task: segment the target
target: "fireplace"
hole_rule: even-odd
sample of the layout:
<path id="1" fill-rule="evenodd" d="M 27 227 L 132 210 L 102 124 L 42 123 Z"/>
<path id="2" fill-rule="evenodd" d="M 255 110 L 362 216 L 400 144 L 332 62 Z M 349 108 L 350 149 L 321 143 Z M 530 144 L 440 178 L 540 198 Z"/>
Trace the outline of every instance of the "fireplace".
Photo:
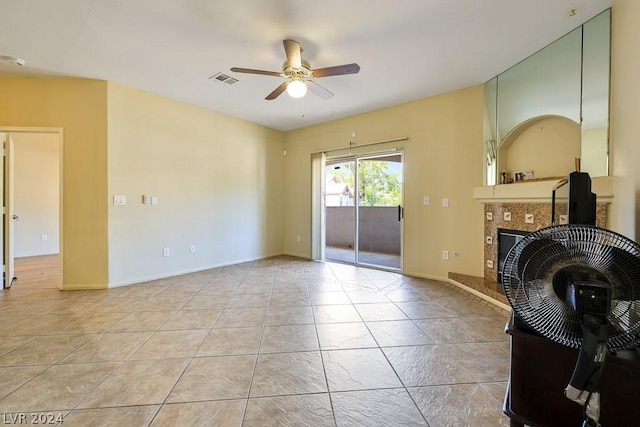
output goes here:
<path id="1" fill-rule="evenodd" d="M 529 231 L 517 230 L 512 229 L 498 228 L 497 232 L 498 234 L 497 238 L 498 258 L 498 263 L 497 280 L 500 284 L 502 281 L 502 271 L 506 257 L 513 246 L 525 236 L 530 233 Z"/>
<path id="2" fill-rule="evenodd" d="M 478 187 L 474 188 L 474 198 L 484 204 L 483 213 L 484 267 L 482 276 L 476 276 L 449 271 L 448 277 L 453 281 L 460 284 L 473 291 L 485 295 L 499 303 L 508 304 L 498 277 L 504 258 L 517 239 L 529 233 L 551 225 L 552 212 L 551 195 L 559 181 L 558 179 L 524 181 L 514 184 Z M 613 181 L 611 177 L 592 178 L 592 191 L 597 194 L 596 215 L 596 226 L 606 228 L 608 204 L 613 201 Z M 510 231 L 519 237 L 511 236 L 513 242 L 503 244 L 502 255 L 500 255 L 498 230 Z M 555 224 L 566 222 L 566 204 L 556 206 L 555 217 Z"/>

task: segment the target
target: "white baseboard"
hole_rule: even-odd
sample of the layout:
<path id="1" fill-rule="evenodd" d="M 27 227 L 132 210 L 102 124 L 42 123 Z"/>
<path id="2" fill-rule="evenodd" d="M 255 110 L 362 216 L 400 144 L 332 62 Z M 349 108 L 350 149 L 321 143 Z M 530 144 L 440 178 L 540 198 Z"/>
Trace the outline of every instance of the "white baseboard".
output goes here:
<path id="1" fill-rule="evenodd" d="M 252 262 L 273 257 L 285 255 L 282 253 L 276 253 L 274 254 L 266 254 L 258 257 L 254 257 L 219 263 L 203 266 L 199 266 L 194 268 L 176 271 L 170 273 L 146 276 L 120 282 L 109 283 L 108 288 L 113 288 L 143 283 L 151 281 L 164 279 L 192 273 L 195 273 L 212 269 L 224 267 L 247 262 Z M 82 288 L 85 289 L 99 289 L 97 288 Z"/>

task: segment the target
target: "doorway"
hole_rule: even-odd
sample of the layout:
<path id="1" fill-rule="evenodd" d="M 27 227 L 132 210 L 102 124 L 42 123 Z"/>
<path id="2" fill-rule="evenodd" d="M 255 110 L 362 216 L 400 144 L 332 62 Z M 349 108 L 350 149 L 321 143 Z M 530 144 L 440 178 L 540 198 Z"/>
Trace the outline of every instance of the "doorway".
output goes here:
<path id="1" fill-rule="evenodd" d="M 325 259 L 391 270 L 402 270 L 402 227 L 403 213 L 402 202 L 403 164 L 402 153 L 395 152 L 391 154 L 376 154 L 326 159 L 324 200 L 325 214 Z"/>
<path id="2" fill-rule="evenodd" d="M 61 201 L 62 153 L 62 130 L 57 128 L 0 128 L 0 139 L 3 143 L 4 153 L 0 174 L 4 212 L 1 230 L 0 258 L 3 262 L 3 288 L 7 289 L 13 286 L 34 288 L 53 288 L 60 287 L 62 274 L 62 205 Z"/>

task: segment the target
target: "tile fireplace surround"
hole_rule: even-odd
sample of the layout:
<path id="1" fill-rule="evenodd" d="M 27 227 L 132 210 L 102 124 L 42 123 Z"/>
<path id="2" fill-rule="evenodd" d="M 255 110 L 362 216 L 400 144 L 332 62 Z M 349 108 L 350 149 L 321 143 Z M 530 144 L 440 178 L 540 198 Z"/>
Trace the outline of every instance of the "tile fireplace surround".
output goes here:
<path id="1" fill-rule="evenodd" d="M 484 277 L 478 277 L 449 272 L 449 278 L 481 293 L 500 303 L 507 304 L 501 285 L 497 282 L 498 264 L 498 229 L 508 229 L 532 232 L 551 225 L 551 216 L 552 206 L 551 201 L 552 189 L 560 181 L 556 180 L 525 182 L 502 185 L 474 188 L 474 198 L 484 205 L 483 215 L 484 219 Z M 612 179 L 608 177 L 592 178 L 592 191 L 597 194 L 597 226 L 607 228 L 607 209 L 613 198 L 612 187 Z M 556 201 L 557 210 L 561 209 L 563 201 Z M 567 213 L 557 211 L 556 215 Z M 566 211 L 566 198 L 564 204 Z"/>

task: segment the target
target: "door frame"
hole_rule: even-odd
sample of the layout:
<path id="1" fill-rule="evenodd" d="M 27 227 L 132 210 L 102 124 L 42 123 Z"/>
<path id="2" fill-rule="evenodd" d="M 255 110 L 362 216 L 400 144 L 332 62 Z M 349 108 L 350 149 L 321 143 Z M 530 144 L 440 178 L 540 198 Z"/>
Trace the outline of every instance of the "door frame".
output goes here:
<path id="1" fill-rule="evenodd" d="M 316 236 L 321 239 L 322 254 L 324 255 L 326 244 L 326 213 L 324 185 L 326 181 L 326 169 L 325 164 L 329 162 L 333 163 L 337 160 L 354 162 L 354 189 L 355 193 L 354 206 L 354 222 L 354 265 L 397 272 L 402 272 L 404 268 L 403 256 L 404 248 L 404 214 L 401 218 L 400 231 L 400 266 L 398 269 L 379 265 L 359 262 L 359 210 L 360 206 L 358 194 L 359 188 L 358 175 L 359 161 L 386 157 L 396 155 L 400 156 L 401 170 L 401 195 L 400 199 L 401 211 L 404 211 L 404 150 L 400 148 L 390 150 L 385 150 L 366 152 L 355 154 L 352 153 L 332 156 L 323 156 L 322 169 L 321 176 L 319 180 L 323 190 L 320 194 L 321 200 L 321 224 L 323 224 L 321 236 Z M 318 192 L 312 192 L 313 198 L 315 203 L 314 206 L 318 206 L 316 199 Z M 315 208 L 313 215 L 317 215 L 318 213 Z M 314 178 L 319 176 L 314 173 Z M 319 259 L 325 260 L 325 256 Z"/>
<path id="2" fill-rule="evenodd" d="M 0 126 L 0 133 L 7 134 L 7 143 L 12 134 L 53 134 L 58 136 L 59 166 L 59 182 L 58 186 L 59 208 L 59 267 L 61 282 L 57 287 L 62 288 L 63 268 L 63 187 L 63 143 L 64 139 L 63 128 L 55 127 L 22 127 Z M 3 186 L 2 184 L 3 200 L 7 201 L 8 206 L 4 206 L 3 219 L 3 225 L 1 257 L 6 272 L 9 265 L 13 263 L 14 256 L 13 249 L 13 243 L 14 237 L 11 231 L 12 227 L 13 199 L 14 186 L 12 180 L 13 173 L 12 168 L 13 159 L 9 157 L 4 157 L 8 160 L 5 164 L 7 165 L 2 172 Z M 9 289 L 14 278 L 12 277 L 7 287 L 7 273 L 3 281 L 3 289 Z M 8 146 L 5 150 L 6 156 L 10 156 Z"/>

